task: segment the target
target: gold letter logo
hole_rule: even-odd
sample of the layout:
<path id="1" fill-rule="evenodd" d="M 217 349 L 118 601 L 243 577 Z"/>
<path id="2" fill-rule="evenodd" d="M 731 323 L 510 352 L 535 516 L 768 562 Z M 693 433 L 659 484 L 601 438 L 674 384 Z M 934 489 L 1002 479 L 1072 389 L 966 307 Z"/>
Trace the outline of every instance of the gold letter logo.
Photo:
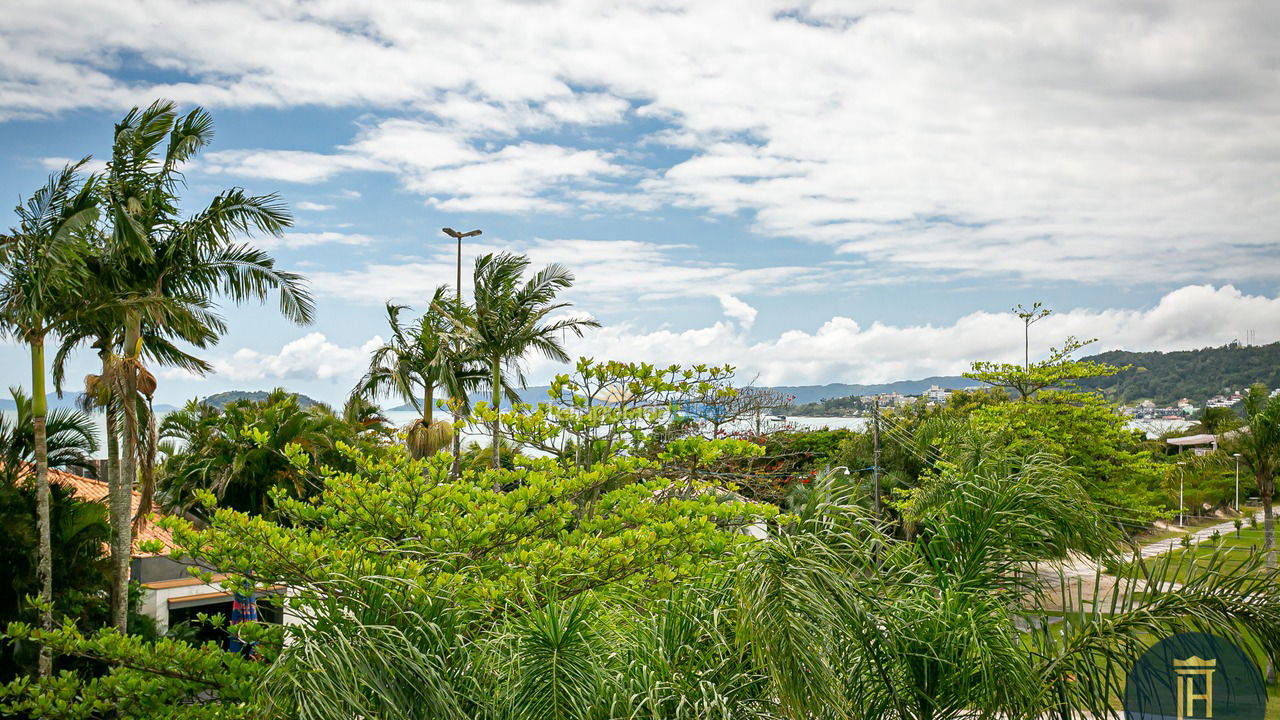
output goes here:
<path id="1" fill-rule="evenodd" d="M 1212 719 L 1213 697 L 1212 679 L 1217 663 L 1216 659 L 1203 659 L 1195 656 L 1183 660 L 1173 659 L 1173 670 L 1177 676 L 1177 720 L 1187 720 L 1191 718 Z M 1204 700 L 1204 715 L 1195 715 L 1195 703 L 1199 700 Z M 1196 693 L 1196 677 L 1203 677 L 1204 688 L 1202 693 Z"/>

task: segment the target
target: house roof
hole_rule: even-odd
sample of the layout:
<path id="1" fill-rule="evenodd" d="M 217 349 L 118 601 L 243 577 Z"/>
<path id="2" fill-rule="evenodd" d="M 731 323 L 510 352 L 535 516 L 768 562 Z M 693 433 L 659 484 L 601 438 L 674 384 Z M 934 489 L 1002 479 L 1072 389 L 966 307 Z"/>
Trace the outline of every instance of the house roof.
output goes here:
<path id="1" fill-rule="evenodd" d="M 1167 443 L 1172 445 L 1181 446 L 1216 445 L 1217 441 L 1217 436 L 1210 434 L 1199 434 L 1175 438 L 1168 438 Z"/>
<path id="2" fill-rule="evenodd" d="M 157 526 L 156 521 L 159 517 L 153 513 L 150 517 L 144 519 L 134 534 L 132 557 L 147 557 L 165 553 L 175 545 L 170 532 Z M 76 497 L 82 500 L 106 504 L 109 491 L 108 483 L 50 468 L 48 472 L 50 482 L 71 489 Z M 148 540 L 159 540 L 164 546 L 162 553 L 153 553 L 140 550 L 139 545 Z M 136 513 L 141 500 L 140 493 L 134 490 L 131 494 L 130 513 Z"/>

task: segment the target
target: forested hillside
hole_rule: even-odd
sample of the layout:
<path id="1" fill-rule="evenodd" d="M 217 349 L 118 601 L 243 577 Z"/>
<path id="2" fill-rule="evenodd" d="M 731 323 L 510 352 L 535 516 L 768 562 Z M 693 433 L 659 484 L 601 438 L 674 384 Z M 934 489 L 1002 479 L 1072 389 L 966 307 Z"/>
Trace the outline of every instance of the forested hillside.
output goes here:
<path id="1" fill-rule="evenodd" d="M 1280 342 L 1266 345 L 1244 347 L 1230 346 L 1171 352 L 1145 352 L 1109 351 L 1085 359 L 1121 366 L 1132 365 L 1130 369 L 1111 377 L 1082 382 L 1081 387 L 1089 389 L 1103 389 L 1109 399 L 1124 404 L 1151 398 L 1157 405 L 1169 405 L 1185 397 L 1199 407 L 1208 398 L 1228 388 L 1239 389 L 1259 381 L 1271 388 L 1280 387 Z"/>

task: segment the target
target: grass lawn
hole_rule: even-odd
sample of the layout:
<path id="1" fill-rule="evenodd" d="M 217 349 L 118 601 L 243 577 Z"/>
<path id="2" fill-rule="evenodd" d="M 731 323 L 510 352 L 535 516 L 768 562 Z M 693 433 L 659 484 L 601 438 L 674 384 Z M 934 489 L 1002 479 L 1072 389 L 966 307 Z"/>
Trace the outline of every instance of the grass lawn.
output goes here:
<path id="1" fill-rule="evenodd" d="M 1219 555 L 1222 569 L 1227 571 L 1234 570 L 1249 559 L 1252 553 L 1261 553 L 1263 545 L 1263 531 L 1261 527 L 1252 528 L 1245 524 L 1238 534 L 1233 529 L 1223 533 L 1220 538 L 1203 540 L 1186 548 L 1178 547 L 1167 555 L 1168 565 L 1164 567 L 1163 574 L 1159 576 L 1161 580 L 1171 579 L 1171 574 L 1181 579 L 1195 571 L 1204 569 L 1215 554 Z M 1134 563 L 1126 563 L 1116 574 L 1136 578 L 1141 572 Z M 1153 572 L 1164 563 L 1165 557 L 1145 559 L 1146 567 Z"/>

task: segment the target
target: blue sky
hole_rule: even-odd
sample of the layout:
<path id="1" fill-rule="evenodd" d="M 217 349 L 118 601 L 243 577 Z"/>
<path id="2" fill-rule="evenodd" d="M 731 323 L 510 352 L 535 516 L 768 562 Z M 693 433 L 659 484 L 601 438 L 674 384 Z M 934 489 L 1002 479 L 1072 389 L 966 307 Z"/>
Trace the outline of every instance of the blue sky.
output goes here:
<path id="1" fill-rule="evenodd" d="M 1008 308 L 1040 299 L 1058 312 L 1035 329 L 1041 352 L 1068 335 L 1099 338 L 1098 348 L 1178 349 L 1227 343 L 1253 328 L 1260 343 L 1280 339 L 1280 131 L 1280 9 L 1266 2 L 951 3 L 901 2 L 373 3 L 60 1 L 54 7 L 18 0 L 0 10 L 0 196 L 16 203 L 66 158 L 105 154 L 113 124 L 129 107 L 161 97 L 208 108 L 216 117 L 216 142 L 187 172 L 190 208 L 228 185 L 283 195 L 297 220 L 287 237 L 252 239 L 311 280 L 321 312 L 314 327 L 292 327 L 266 307 L 224 308 L 233 329 L 207 356 L 218 370 L 206 379 L 162 371 L 160 399 L 167 403 L 223 389 L 289 387 L 334 402 L 343 397 L 384 330 L 380 305 L 389 298 L 412 305 L 453 279 L 452 248 L 438 228 L 484 229 L 465 254 L 504 249 L 569 266 L 580 279 L 570 298 L 605 327 L 570 346 L 578 354 L 660 362 L 726 361 L 766 383 L 870 382 L 957 373 L 973 360 L 1016 358 L 1022 339 Z M 24 354 L 0 345 L 0 367 L 9 383 L 28 381 Z M 530 378 L 543 381 L 557 367 L 534 360 Z M 92 370 L 86 353 L 73 376 Z"/>

